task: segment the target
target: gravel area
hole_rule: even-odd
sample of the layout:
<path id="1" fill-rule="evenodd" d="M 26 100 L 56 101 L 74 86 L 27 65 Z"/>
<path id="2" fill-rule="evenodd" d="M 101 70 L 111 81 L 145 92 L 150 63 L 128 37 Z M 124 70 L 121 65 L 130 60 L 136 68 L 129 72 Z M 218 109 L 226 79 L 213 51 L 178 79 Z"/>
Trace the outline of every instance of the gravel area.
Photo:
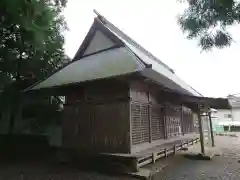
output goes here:
<path id="1" fill-rule="evenodd" d="M 222 136 L 217 136 L 216 141 L 217 149 L 221 152 L 220 156 L 215 156 L 212 161 L 208 161 L 192 160 L 179 156 L 169 157 L 167 161 L 169 165 L 164 169 L 154 175 L 153 179 L 156 180 L 240 180 L 240 163 L 237 162 L 240 160 L 240 132 L 238 138 L 234 137 Z M 71 167 L 47 164 L 36 162 L 29 163 L 18 163 L 0 164 L 0 180 L 134 180 L 134 178 L 129 177 L 125 176 L 113 175 L 109 175 L 93 172 L 88 172 L 75 168 Z M 154 166 L 158 166 L 157 162 Z"/>
<path id="2" fill-rule="evenodd" d="M 218 152 L 221 152 L 219 156 L 214 156 L 213 160 L 209 161 L 191 160 L 186 158 L 180 157 L 174 157 L 172 158 L 168 167 L 162 171 L 156 174 L 153 179 L 156 180 L 240 180 L 240 163 L 238 162 L 240 159 L 240 134 L 238 134 L 239 137 L 218 136 L 215 138 L 217 147 L 216 148 Z"/>

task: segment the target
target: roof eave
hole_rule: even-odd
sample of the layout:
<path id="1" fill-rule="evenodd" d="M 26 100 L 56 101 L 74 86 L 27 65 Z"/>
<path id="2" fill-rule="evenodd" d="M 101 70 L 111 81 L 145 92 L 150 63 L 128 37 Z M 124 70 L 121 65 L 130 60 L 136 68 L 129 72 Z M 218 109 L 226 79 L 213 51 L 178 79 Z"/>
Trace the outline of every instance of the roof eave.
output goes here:
<path id="1" fill-rule="evenodd" d="M 196 96 L 200 95 L 198 93 L 190 92 L 182 87 L 182 86 L 173 81 L 167 77 L 159 73 L 154 71 L 151 67 L 151 66 L 147 67 L 140 73 L 144 76 L 156 82 L 160 85 L 162 85 L 170 89 L 178 92 L 182 94 Z"/>

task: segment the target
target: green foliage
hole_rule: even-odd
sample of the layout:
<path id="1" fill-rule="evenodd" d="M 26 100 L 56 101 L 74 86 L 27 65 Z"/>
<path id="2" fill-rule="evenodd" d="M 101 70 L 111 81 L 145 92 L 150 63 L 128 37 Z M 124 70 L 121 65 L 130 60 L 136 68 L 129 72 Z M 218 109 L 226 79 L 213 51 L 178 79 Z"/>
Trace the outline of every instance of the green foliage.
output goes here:
<path id="1" fill-rule="evenodd" d="M 30 119 L 29 125 L 25 128 L 30 130 L 32 132 L 39 133 L 43 133 L 49 125 L 58 125 L 59 121 L 61 121 L 61 118 L 62 112 L 59 105 L 60 105 L 59 98 L 57 97 L 45 97 L 35 101 L 30 104 L 23 109 L 23 120 L 26 121 Z"/>
<path id="2" fill-rule="evenodd" d="M 63 46 L 64 44 L 64 38 L 63 33 L 67 28 L 64 18 L 61 14 L 67 2 L 66 0 L 0 0 L 0 103 L 4 104 L 6 102 L 12 104 L 12 113 L 14 116 L 14 111 L 18 108 L 15 102 L 19 98 L 21 90 L 35 82 L 44 78 L 62 66 L 69 58 L 65 55 Z M 32 74 L 32 78 L 27 81 L 25 77 L 30 74 Z"/>
<path id="3" fill-rule="evenodd" d="M 63 17 L 60 15 L 62 8 L 66 5 L 65 1 L 24 0 L 12 1 L 6 0 L 0 0 L 0 17 L 1 15 L 0 24 L 0 79 L 4 80 L 2 86 L 14 80 L 19 80 L 29 72 L 33 73 L 37 80 L 46 76 L 60 66 L 65 59 L 64 48 L 63 50 L 64 38 L 62 33 L 66 28 L 66 24 Z"/>
<path id="4" fill-rule="evenodd" d="M 240 2 L 236 0 L 187 0 L 189 7 L 185 11 L 179 18 L 179 23 L 183 31 L 187 33 L 187 38 L 191 39 L 198 38 L 200 47 L 204 50 L 210 50 L 215 47 L 218 48 L 222 48 L 231 45 L 233 40 L 230 34 L 227 29 L 228 27 L 239 23 L 240 21 Z"/>

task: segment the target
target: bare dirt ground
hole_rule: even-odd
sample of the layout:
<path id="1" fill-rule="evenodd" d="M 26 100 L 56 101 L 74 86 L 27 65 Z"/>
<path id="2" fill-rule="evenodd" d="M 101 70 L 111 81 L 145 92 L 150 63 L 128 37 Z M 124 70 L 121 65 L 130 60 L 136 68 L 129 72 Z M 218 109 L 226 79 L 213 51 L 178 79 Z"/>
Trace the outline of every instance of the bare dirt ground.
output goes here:
<path id="1" fill-rule="evenodd" d="M 223 153 L 219 156 L 215 156 L 212 161 L 206 161 L 192 160 L 185 158 L 181 156 L 169 157 L 168 161 L 169 165 L 164 169 L 154 175 L 153 179 L 156 180 L 240 180 L 240 163 L 237 162 L 240 160 L 240 132 L 238 138 L 234 137 L 216 136 L 216 141 L 217 149 Z M 129 177 L 125 176 L 113 175 L 108 175 L 95 172 L 87 172 L 76 168 L 53 164 L 48 164 L 36 162 L 27 163 L 18 163 L 0 164 L 0 180 L 134 180 L 134 178 Z"/>
<path id="2" fill-rule="evenodd" d="M 134 179 L 129 177 L 116 175 L 107 175 L 99 173 L 83 171 L 75 168 L 68 168 L 64 166 L 60 167 L 61 166 L 49 167 L 51 166 L 46 166 L 46 164 L 24 163 L 26 164 L 23 163 L 19 164 L 13 164 L 5 166 L 1 166 L 0 169 L 0 180 L 127 180 Z"/>

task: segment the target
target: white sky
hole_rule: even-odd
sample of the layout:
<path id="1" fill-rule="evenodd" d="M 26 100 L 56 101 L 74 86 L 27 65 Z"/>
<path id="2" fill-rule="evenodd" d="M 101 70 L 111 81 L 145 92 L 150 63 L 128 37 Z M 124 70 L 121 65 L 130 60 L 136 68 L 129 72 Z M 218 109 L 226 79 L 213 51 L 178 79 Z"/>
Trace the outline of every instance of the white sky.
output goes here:
<path id="1" fill-rule="evenodd" d="M 238 77 L 240 77 L 240 61 L 239 57 L 240 45 L 240 36 L 233 36 L 235 41 L 231 47 L 206 53 L 201 53 L 201 49 L 197 45 L 197 40 L 186 40 L 177 23 L 177 15 L 183 11 L 186 6 L 177 2 L 177 0 L 123 0 L 119 1 L 109 0 L 69 0 L 67 7 L 64 14 L 70 30 L 66 34 L 66 38 L 65 49 L 67 54 L 72 58 L 81 44 L 93 21 L 94 16 L 93 9 L 95 9 L 101 14 L 136 41 L 173 69 L 178 76 L 195 89 L 205 96 L 222 97 L 232 93 L 240 93 L 240 81 Z M 239 34 L 239 26 L 231 28 L 232 35 Z"/>

